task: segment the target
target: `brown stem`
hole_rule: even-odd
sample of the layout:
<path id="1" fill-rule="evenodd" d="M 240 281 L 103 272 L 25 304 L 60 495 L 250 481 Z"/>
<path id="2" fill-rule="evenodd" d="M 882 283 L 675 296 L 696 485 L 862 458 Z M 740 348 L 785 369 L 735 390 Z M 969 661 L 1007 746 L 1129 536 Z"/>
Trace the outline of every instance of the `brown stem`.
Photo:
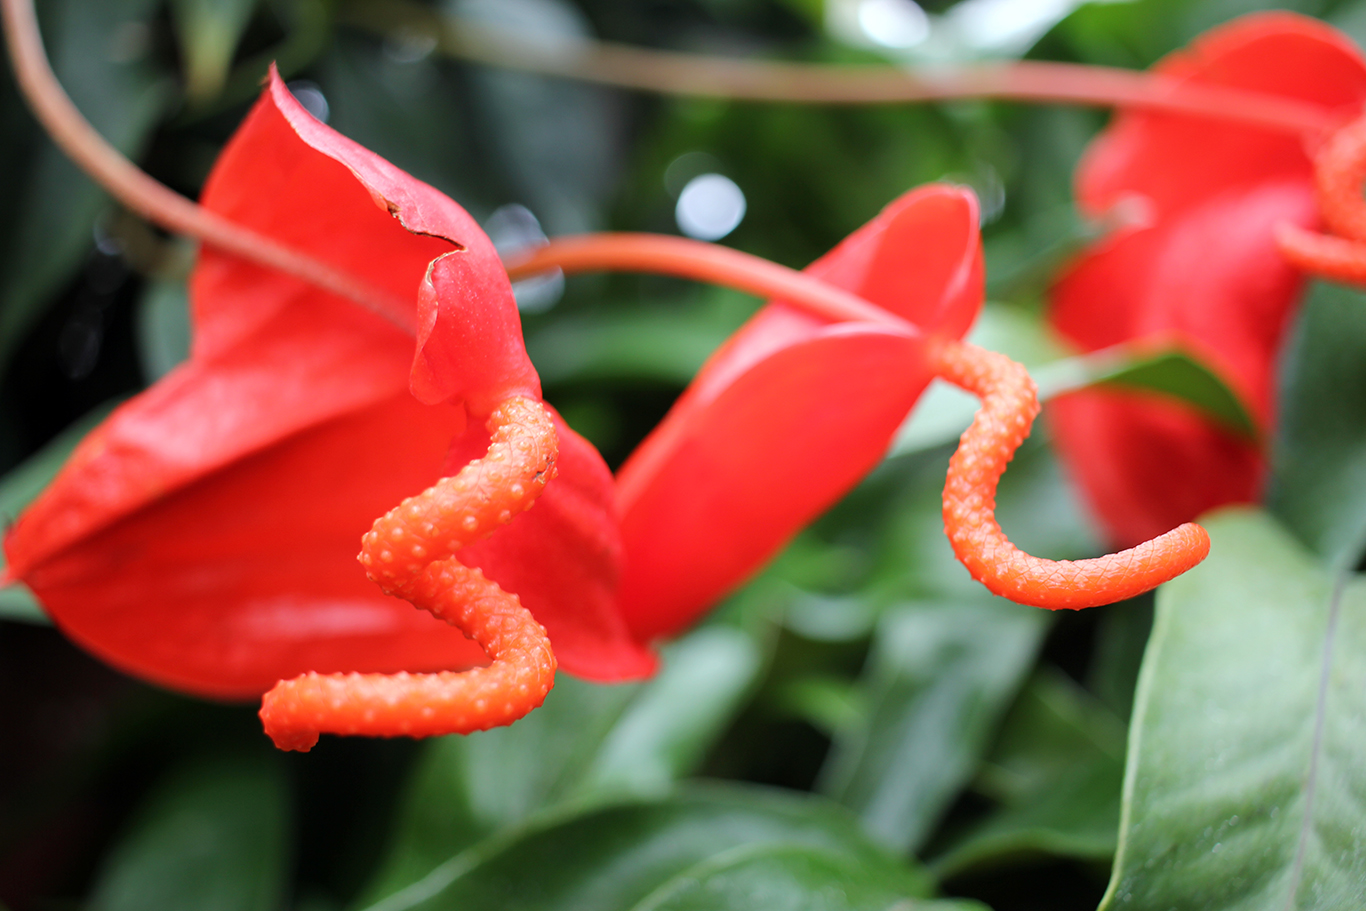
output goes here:
<path id="1" fill-rule="evenodd" d="M 898 103 L 973 98 L 1144 109 L 1230 121 L 1296 134 L 1324 132 L 1334 124 L 1332 116 L 1321 108 L 1289 98 L 1220 86 L 1193 84 L 1158 75 L 1115 68 L 1037 61 L 913 70 L 897 66 L 804 64 L 669 52 L 579 38 L 534 39 L 507 30 L 445 16 L 401 0 L 386 0 L 385 4 L 353 3 L 344 9 L 344 21 L 376 33 L 389 34 L 399 27 L 414 28 L 436 39 L 441 53 L 485 65 L 656 93 L 753 101 L 840 104 Z"/>
<path id="2" fill-rule="evenodd" d="M 222 251 L 287 274 L 354 301 L 411 334 L 415 332 L 412 320 L 398 315 L 413 312 L 413 304 L 391 300 L 388 295 L 320 261 L 209 211 L 150 177 L 105 140 L 83 116 L 60 85 L 47 60 L 31 0 L 0 0 L 7 43 L 20 89 L 54 142 L 89 176 L 130 209 L 169 230 L 196 238 Z"/>

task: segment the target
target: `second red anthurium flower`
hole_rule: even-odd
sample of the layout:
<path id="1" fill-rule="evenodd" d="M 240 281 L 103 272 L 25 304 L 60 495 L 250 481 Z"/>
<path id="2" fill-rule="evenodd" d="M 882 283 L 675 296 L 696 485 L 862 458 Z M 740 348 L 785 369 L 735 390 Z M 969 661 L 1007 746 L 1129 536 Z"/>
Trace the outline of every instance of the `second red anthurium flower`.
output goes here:
<path id="1" fill-rule="evenodd" d="M 1092 144 L 1077 174 L 1077 197 L 1082 210 L 1093 217 L 1124 210 L 1129 223 L 1095 245 L 1073 264 L 1054 288 L 1051 321 L 1068 338 L 1087 352 L 1135 340 L 1182 347 L 1216 371 L 1268 433 L 1275 423 L 1275 363 L 1301 294 L 1303 279 L 1276 249 L 1277 225 L 1319 227 L 1313 188 L 1312 145 L 1324 140 L 1184 115 L 1126 111 Z M 1132 392 L 1090 388 L 1058 399 L 1049 408 L 1055 442 L 1094 509 L 1118 544 L 1133 544 L 1224 503 L 1257 501 L 1265 475 L 1264 446 L 1218 426 L 1177 402 Z M 1320 22 L 1284 12 L 1252 15 L 1214 30 L 1157 65 L 1154 71 L 1192 85 L 1228 86 L 1305 101 L 1346 122 L 1359 114 L 1366 99 L 1366 61 L 1347 37 Z"/>
<path id="2" fill-rule="evenodd" d="M 776 300 L 768 304 L 709 359 L 685 394 L 618 473 L 619 505 L 627 557 L 621 591 L 622 607 L 633 635 L 644 640 L 675 634 L 754 572 L 792 536 L 861 480 L 884 456 L 897 429 L 932 377 L 922 334 L 872 322 L 829 322 Z M 983 299 L 983 267 L 976 198 L 965 188 L 932 184 L 904 195 L 805 271 L 812 276 L 856 294 L 930 334 L 960 339 L 978 315 Z"/>
<path id="3" fill-rule="evenodd" d="M 381 302 L 381 314 L 278 273 L 205 248 L 191 281 L 195 344 L 189 362 L 117 411 L 82 443 L 51 487 L 21 517 L 4 542 L 11 573 L 28 584 L 64 631 L 95 654 L 132 674 L 186 692 L 221 698 L 257 697 L 281 680 L 309 672 L 422 672 L 466 668 L 486 661 L 483 650 L 453 627 L 379 590 L 356 560 L 357 546 L 375 519 L 477 457 L 518 460 L 528 448 L 516 439 L 489 450 L 511 418 L 498 409 L 514 399 L 539 410 L 539 379 L 527 358 L 507 277 L 488 239 L 458 204 L 311 118 L 273 75 L 269 87 L 221 156 L 204 191 L 202 205 L 343 271 Z M 529 483 L 556 474 L 529 512 L 511 516 L 496 495 L 488 503 L 492 523 L 508 523 L 460 552 L 460 560 L 518 596 L 548 633 L 561 667 L 587 678 L 611 681 L 648 675 L 655 658 L 626 627 L 615 599 L 621 553 L 610 474 L 594 448 L 550 412 L 559 455 L 545 454 Z M 377 568 L 404 532 L 391 522 L 373 548 Z M 467 480 L 475 495 L 481 494 L 482 476 Z"/>

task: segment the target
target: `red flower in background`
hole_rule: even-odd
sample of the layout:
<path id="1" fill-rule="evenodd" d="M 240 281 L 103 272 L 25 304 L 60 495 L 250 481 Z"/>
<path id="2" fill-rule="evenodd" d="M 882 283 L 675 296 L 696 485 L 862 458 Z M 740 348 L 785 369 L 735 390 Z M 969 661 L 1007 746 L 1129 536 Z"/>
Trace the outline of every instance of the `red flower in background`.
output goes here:
<path id="1" fill-rule="evenodd" d="M 1068 270 L 1053 290 L 1051 321 L 1068 338 L 1087 352 L 1138 339 L 1180 346 L 1216 370 L 1266 431 L 1275 425 L 1275 361 L 1302 290 L 1302 278 L 1276 250 L 1275 226 L 1282 222 L 1316 228 L 1311 152 L 1294 136 L 1184 116 L 1125 111 L 1090 147 L 1077 174 L 1077 197 L 1082 211 L 1096 218 L 1122 203 L 1134 214 L 1134 223 L 1098 243 Z M 1179 403 L 1137 393 L 1087 389 L 1058 399 L 1049 407 L 1051 428 L 1059 449 L 1106 528 L 1121 546 L 1141 541 L 1224 503 L 1256 501 L 1265 475 L 1264 447 L 1219 427 Z M 1317 21 L 1283 12 L 1249 16 L 1207 33 L 1185 50 L 1160 61 L 1154 71 L 1186 81 L 1242 88 L 1311 102 L 1350 120 L 1366 101 L 1366 62 L 1348 38 Z"/>
<path id="2" fill-rule="evenodd" d="M 306 672 L 438 670 L 483 663 L 485 653 L 458 630 L 379 591 L 355 561 L 359 542 L 377 516 L 488 450 L 483 418 L 510 394 L 539 398 L 539 382 L 522 345 L 519 319 L 501 263 L 477 224 L 456 203 L 312 119 L 275 78 L 223 153 L 204 191 L 202 205 L 338 268 L 393 302 L 385 318 L 293 278 L 205 249 L 191 281 L 195 343 L 190 361 L 117 411 L 81 445 L 53 484 L 20 519 L 4 542 L 12 574 L 30 586 L 63 630 L 96 655 L 138 676 L 190 693 L 229 698 L 256 697 L 280 680 Z M 615 601 L 620 554 L 610 475 L 595 449 L 556 418 L 559 475 L 532 509 L 460 555 L 519 598 L 547 629 L 562 667 L 588 679 L 615 680 L 648 674 L 655 659 L 626 629 Z"/>
<path id="3" fill-rule="evenodd" d="M 621 590 L 622 608 L 633 635 L 642 640 L 675 634 L 756 570 L 792 536 L 856 484 L 882 459 L 894 434 L 932 377 L 921 336 L 875 323 L 830 323 L 781 302 L 771 302 L 713 355 L 672 410 L 618 473 L 619 507 L 627 557 Z M 983 269 L 976 198 L 966 188 L 929 186 L 908 193 L 804 271 L 858 295 L 934 334 L 960 339 L 974 321 L 983 300 Z"/>

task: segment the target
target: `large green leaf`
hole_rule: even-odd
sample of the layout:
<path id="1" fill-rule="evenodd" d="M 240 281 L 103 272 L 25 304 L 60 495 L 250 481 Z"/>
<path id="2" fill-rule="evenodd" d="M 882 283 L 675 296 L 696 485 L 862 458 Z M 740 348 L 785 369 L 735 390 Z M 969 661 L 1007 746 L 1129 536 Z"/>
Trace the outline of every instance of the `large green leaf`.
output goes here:
<path id="1" fill-rule="evenodd" d="M 1044 612 L 996 599 L 910 603 L 886 615 L 879 625 L 863 680 L 870 709 L 852 728 L 838 732 L 818 788 L 856 812 L 867 830 L 884 843 L 901 850 L 914 849 L 923 841 L 951 800 L 972 775 L 998 719 L 1011 700 L 1039 645 L 1047 621 Z"/>
<path id="2" fill-rule="evenodd" d="M 760 667 L 756 648 L 746 636 L 729 628 L 703 629 L 666 649 L 662 671 L 645 685 L 599 686 L 561 675 L 543 706 L 510 727 L 429 741 L 409 787 L 389 858 L 366 894 L 372 901 L 416 882 L 455 854 L 483 839 L 515 826 L 534 813 L 565 804 L 578 804 L 659 791 L 693 770 L 734 714 Z"/>
<path id="3" fill-rule="evenodd" d="M 92 229 L 97 215 L 106 202 L 105 195 L 40 134 L 18 98 L 6 66 L 0 78 L 0 122 L 6 142 L 0 144 L 0 183 L 13 214 L 0 229 L 0 365 L 7 360 L 55 291 L 69 279 L 81 256 L 93 243 Z M 159 4 L 152 0 L 110 0 L 100 3 L 60 0 L 41 5 L 43 33 L 54 69 L 73 100 L 101 134 L 126 153 L 137 153 L 174 94 L 170 80 L 156 65 L 152 37 Z"/>
<path id="4" fill-rule="evenodd" d="M 954 843 L 932 866 L 942 876 L 951 876 L 980 863 L 997 863 L 1014 855 L 1039 853 L 1108 861 L 1115 849 L 1124 763 L 1125 724 L 1058 671 L 1036 673 L 1008 717 L 978 779 L 977 788 L 1000 801 L 1001 808 Z"/>
<path id="5" fill-rule="evenodd" d="M 927 876 L 868 843 L 853 819 L 818 798 L 746 786 L 693 786 L 674 797 L 658 802 L 624 804 L 566 816 L 543 818 L 524 829 L 474 846 L 417 884 L 370 907 L 369 911 L 517 909 L 521 911 L 642 911 L 650 909 L 718 908 L 919 909 L 930 884 Z"/>
<path id="6" fill-rule="evenodd" d="M 1304 306 L 1285 363 L 1280 425 L 1273 452 L 1273 478 L 1269 500 L 1273 510 L 1307 545 L 1331 561 L 1356 557 L 1366 537 L 1366 357 L 1366 294 L 1340 286 L 1316 283 Z"/>
<path id="7" fill-rule="evenodd" d="M 156 789 L 137 813 L 135 821 L 109 854 L 92 891 L 88 906 L 93 911 L 275 911 L 282 906 L 288 855 L 287 837 L 289 796 L 277 764 L 245 759 L 202 762 L 189 766 Z"/>
<path id="8" fill-rule="evenodd" d="M 1276 908 L 1321 911 L 1358 911 L 1366 891 L 1366 764 L 1366 581 L 1331 574 L 1265 513 L 1229 509 L 1207 522 L 1214 546 L 1206 563 L 1161 588 L 1152 638 L 1141 673 L 1127 760 L 1120 845 L 1103 909 L 1166 911 L 1172 907 L 1230 911 Z"/>

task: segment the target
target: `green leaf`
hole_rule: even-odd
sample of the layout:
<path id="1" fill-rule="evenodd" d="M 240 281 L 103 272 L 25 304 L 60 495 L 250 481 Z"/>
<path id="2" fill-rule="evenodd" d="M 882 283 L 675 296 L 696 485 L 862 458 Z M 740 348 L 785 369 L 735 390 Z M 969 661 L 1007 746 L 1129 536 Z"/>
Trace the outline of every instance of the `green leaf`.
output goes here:
<path id="1" fill-rule="evenodd" d="M 724 289 L 708 289 L 668 309 L 647 312 L 615 311 L 560 319 L 527 336 L 528 351 L 545 383 L 554 384 L 592 380 L 650 380 L 680 387 L 687 385 L 707 358 L 757 309 L 758 302 L 751 297 Z"/>
<path id="2" fill-rule="evenodd" d="M 479 840 L 511 828 L 535 813 L 568 803 L 584 804 L 630 795 L 657 793 L 694 769 L 737 711 L 760 666 L 756 648 L 745 636 L 731 629 L 702 629 L 665 650 L 662 672 L 645 685 L 596 686 L 561 674 L 543 706 L 510 727 L 430 741 L 409 786 L 390 856 L 366 894 L 373 900 L 399 890 L 429 874 L 437 866 Z"/>
<path id="3" fill-rule="evenodd" d="M 1308 555 L 1289 533 L 1266 514 L 1240 508 L 1215 514 L 1206 524 L 1214 545 L 1205 563 L 1160 589 L 1154 629 L 1140 678 L 1125 777 L 1120 845 L 1103 909 L 1166 911 L 1169 907 L 1232 911 L 1273 908 L 1327 911 L 1359 910 L 1366 877 L 1366 847 L 1360 835 L 1366 814 L 1366 767 L 1362 763 L 1366 735 L 1366 581 L 1332 573 Z"/>
<path id="4" fill-rule="evenodd" d="M 138 303 L 135 319 L 139 358 L 144 376 L 148 383 L 153 383 L 188 358 L 191 344 L 191 328 L 187 286 L 184 280 L 154 280 L 148 282 Z"/>
<path id="5" fill-rule="evenodd" d="M 114 409 L 117 402 L 110 402 L 95 409 L 78 420 L 23 463 L 0 478 L 0 519 L 11 523 L 53 479 L 77 444 Z M 50 622 L 29 590 L 19 582 L 0 588 L 0 619 L 45 624 Z M 4 553 L 0 550 L 0 571 L 5 565 Z"/>
<path id="6" fill-rule="evenodd" d="M 589 792 L 614 795 L 662 793 L 701 764 L 706 749 L 722 734 L 725 725 L 737 714 L 760 669 L 761 657 L 752 639 L 732 627 L 703 628 L 667 650 L 664 670 L 635 697 L 604 740 L 578 789 Z"/>
<path id="7" fill-rule="evenodd" d="M 1040 401 L 1090 386 L 1099 385 L 1152 392 L 1180 400 L 1235 433 L 1255 439 L 1259 432 L 1255 421 L 1237 395 L 1217 375 L 1193 356 L 1178 350 L 1136 350 L 1123 346 L 1068 358 L 1041 319 L 1017 307 L 988 304 L 968 340 L 974 344 L 1006 355 L 1028 367 L 1038 384 Z M 890 454 L 897 455 L 926 449 L 956 440 L 971 422 L 979 403 L 974 396 L 939 380 L 931 386 L 897 436 Z"/>
<path id="8" fill-rule="evenodd" d="M 1356 559 L 1366 541 L 1366 360 L 1360 355 L 1366 348 L 1366 294 L 1337 285 L 1316 283 L 1303 307 L 1285 362 L 1280 424 L 1272 455 L 1273 475 L 1268 503 L 1277 516 L 1313 550 L 1332 562 Z"/>
<path id="9" fill-rule="evenodd" d="M 1036 652 L 1047 621 L 1043 612 L 997 599 L 910 603 L 882 618 L 863 679 L 870 710 L 857 726 L 838 733 L 817 787 L 858 814 L 867 832 L 898 851 L 913 850 L 922 842 L 956 793 L 970 778 L 1000 716 L 1010 702 Z"/>
<path id="10" fill-rule="evenodd" d="M 289 796 L 277 764 L 257 760 L 213 761 L 192 765 L 159 786 L 139 810 L 134 821 L 110 853 L 92 891 L 88 906 L 93 911 L 275 911 L 283 905 L 286 869 Z"/>
<path id="11" fill-rule="evenodd" d="M 1069 857 L 1109 860 L 1115 850 L 1124 759 L 1125 728 L 1121 721 L 1058 671 L 1037 673 L 1031 680 L 1005 722 L 997 744 L 979 776 L 978 788 L 999 800 L 1003 807 L 956 841 L 932 866 L 940 877 L 953 876 L 974 865 L 999 862 L 1014 855 L 1043 853 Z"/>
<path id="12" fill-rule="evenodd" d="M 687 908 L 714 896 L 716 908 L 740 907 L 744 889 L 752 890 L 746 908 L 813 907 L 789 903 L 794 895 L 818 896 L 817 909 L 886 909 L 925 895 L 930 882 L 922 873 L 868 843 L 852 818 L 818 798 L 751 787 L 711 785 L 691 787 L 668 800 L 608 807 L 565 817 L 544 819 L 506 837 L 481 843 L 455 858 L 421 882 L 370 907 L 369 911 L 517 909 L 521 911 L 638 911 Z M 781 904 L 756 903 L 755 895 L 773 895 Z"/>
<path id="13" fill-rule="evenodd" d="M 185 92 L 192 104 L 199 104 L 216 96 L 221 90 L 228 75 L 236 49 L 257 5 L 258 0 L 172 0 L 170 7 L 184 65 Z"/>
<path id="14" fill-rule="evenodd" d="M 41 134 L 22 104 L 5 67 L 0 81 L 0 133 L 7 138 L 0 156 L 0 186 L 15 215 L 0 231 L 0 365 L 7 361 L 57 289 L 69 280 L 83 253 L 92 246 L 94 221 L 106 202 L 106 195 Z M 152 37 L 159 4 L 152 0 L 111 0 L 99 3 L 59 0 L 41 5 L 43 36 L 59 80 L 96 129 L 122 152 L 136 156 L 173 96 L 169 79 L 156 65 Z"/>
<path id="15" fill-rule="evenodd" d="M 1041 398 L 1047 398 L 1092 385 L 1104 385 L 1163 394 L 1184 402 L 1228 429 L 1253 440 L 1260 434 L 1256 422 L 1235 393 L 1210 369 L 1191 355 L 1178 350 L 1138 353 L 1119 348 L 1108 349 L 1053 364 L 1037 372 Z"/>

